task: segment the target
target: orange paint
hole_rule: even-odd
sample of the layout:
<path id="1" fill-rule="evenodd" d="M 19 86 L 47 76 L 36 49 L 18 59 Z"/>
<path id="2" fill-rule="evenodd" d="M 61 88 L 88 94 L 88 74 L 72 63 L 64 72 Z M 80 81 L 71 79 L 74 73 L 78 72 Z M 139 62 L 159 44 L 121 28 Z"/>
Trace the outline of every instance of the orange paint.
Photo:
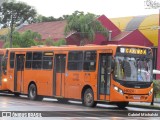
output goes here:
<path id="1" fill-rule="evenodd" d="M 145 47 L 128 45 L 123 46 L 111 45 L 97 46 L 91 45 L 89 46 L 81 46 L 77 47 L 73 46 L 51 47 L 42 47 L 20 48 L 13 48 L 0 50 L 0 54 L 7 57 L 6 62 L 7 60 L 7 72 L 4 76 L 3 72 L 2 74 L 0 90 L 8 90 L 13 92 L 17 92 L 23 94 L 28 94 L 28 90 L 30 83 L 35 83 L 37 90 L 38 95 L 54 97 L 58 97 L 78 99 L 82 99 L 85 88 L 90 87 L 93 92 L 95 101 L 105 101 L 114 102 L 123 101 L 127 101 L 138 102 L 136 101 L 150 102 L 152 98 L 152 95 L 147 95 L 153 86 L 153 85 L 146 88 L 132 88 L 126 87 L 122 85 L 112 78 L 114 73 L 113 69 L 109 69 L 112 63 L 112 59 L 117 55 L 116 51 L 118 46 L 119 47 L 135 48 L 139 48 L 150 49 Z M 125 93 L 121 94 L 115 90 L 114 85 L 120 89 Z M 5 78 L 7 78 L 7 82 L 2 81 Z M 72 52 L 75 56 L 70 56 Z M 6 50 L 8 51 L 8 55 L 6 54 Z M 12 52 L 14 56 L 11 56 Z M 11 59 L 13 57 L 13 62 Z M 108 68 L 106 67 L 108 63 Z"/>

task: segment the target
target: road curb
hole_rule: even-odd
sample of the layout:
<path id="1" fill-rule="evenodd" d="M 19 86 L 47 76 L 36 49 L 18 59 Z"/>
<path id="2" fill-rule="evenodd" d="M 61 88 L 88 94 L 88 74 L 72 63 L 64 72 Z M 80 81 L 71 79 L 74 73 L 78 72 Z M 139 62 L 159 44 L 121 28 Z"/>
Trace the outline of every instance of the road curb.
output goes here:
<path id="1" fill-rule="evenodd" d="M 156 105 L 152 105 L 148 106 L 150 105 L 146 105 L 134 104 L 130 104 L 127 106 L 131 107 L 142 108 L 153 109 L 160 110 L 160 107 Z"/>

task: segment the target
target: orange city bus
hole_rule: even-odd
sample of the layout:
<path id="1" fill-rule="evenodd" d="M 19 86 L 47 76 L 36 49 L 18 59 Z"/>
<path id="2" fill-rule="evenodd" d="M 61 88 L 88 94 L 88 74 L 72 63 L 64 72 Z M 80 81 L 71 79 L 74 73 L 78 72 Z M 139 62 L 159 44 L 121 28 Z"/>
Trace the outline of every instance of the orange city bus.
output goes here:
<path id="1" fill-rule="evenodd" d="M 4 60 L 1 62 L 1 91 L 8 91 L 13 93 L 18 96 L 20 94 L 27 94 L 30 100 L 41 100 L 45 97 L 50 97 L 57 98 L 61 102 L 66 102 L 70 99 L 81 100 L 83 105 L 91 107 L 95 106 L 97 102 L 106 102 L 115 103 L 118 107 L 123 108 L 127 106 L 129 102 L 151 102 L 152 100 L 153 87 L 152 80 L 152 51 L 150 48 L 146 47 L 131 45 L 88 45 L 84 46 L 72 46 L 50 47 L 43 47 L 19 48 L 9 48 L 2 51 L 5 51 Z M 2 70 L 2 68 L 6 68 L 6 70 Z M 6 87 L 2 87 L 4 83 Z M 3 79 L 6 83 L 2 82 Z"/>

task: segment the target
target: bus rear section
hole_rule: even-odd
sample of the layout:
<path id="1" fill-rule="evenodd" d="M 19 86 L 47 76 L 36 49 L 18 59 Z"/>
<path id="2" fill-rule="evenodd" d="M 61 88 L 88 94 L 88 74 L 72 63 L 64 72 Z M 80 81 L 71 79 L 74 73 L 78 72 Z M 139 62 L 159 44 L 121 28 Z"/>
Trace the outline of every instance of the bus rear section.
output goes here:
<path id="1" fill-rule="evenodd" d="M 8 90 L 7 87 L 7 60 L 6 56 L 7 52 L 5 49 L 0 49 L 0 91 L 3 91 Z"/>

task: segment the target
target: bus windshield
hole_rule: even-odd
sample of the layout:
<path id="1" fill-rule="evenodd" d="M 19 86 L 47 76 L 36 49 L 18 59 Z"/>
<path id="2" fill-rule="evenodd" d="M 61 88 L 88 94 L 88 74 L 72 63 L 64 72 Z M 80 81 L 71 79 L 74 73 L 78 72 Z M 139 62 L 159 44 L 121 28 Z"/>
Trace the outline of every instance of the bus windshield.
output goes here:
<path id="1" fill-rule="evenodd" d="M 152 80 L 152 60 L 148 58 L 142 57 L 144 58 L 128 57 L 120 56 L 116 56 L 115 59 L 114 73 L 114 77 L 116 80 L 129 81 L 136 81 L 147 82 L 151 82 Z"/>

